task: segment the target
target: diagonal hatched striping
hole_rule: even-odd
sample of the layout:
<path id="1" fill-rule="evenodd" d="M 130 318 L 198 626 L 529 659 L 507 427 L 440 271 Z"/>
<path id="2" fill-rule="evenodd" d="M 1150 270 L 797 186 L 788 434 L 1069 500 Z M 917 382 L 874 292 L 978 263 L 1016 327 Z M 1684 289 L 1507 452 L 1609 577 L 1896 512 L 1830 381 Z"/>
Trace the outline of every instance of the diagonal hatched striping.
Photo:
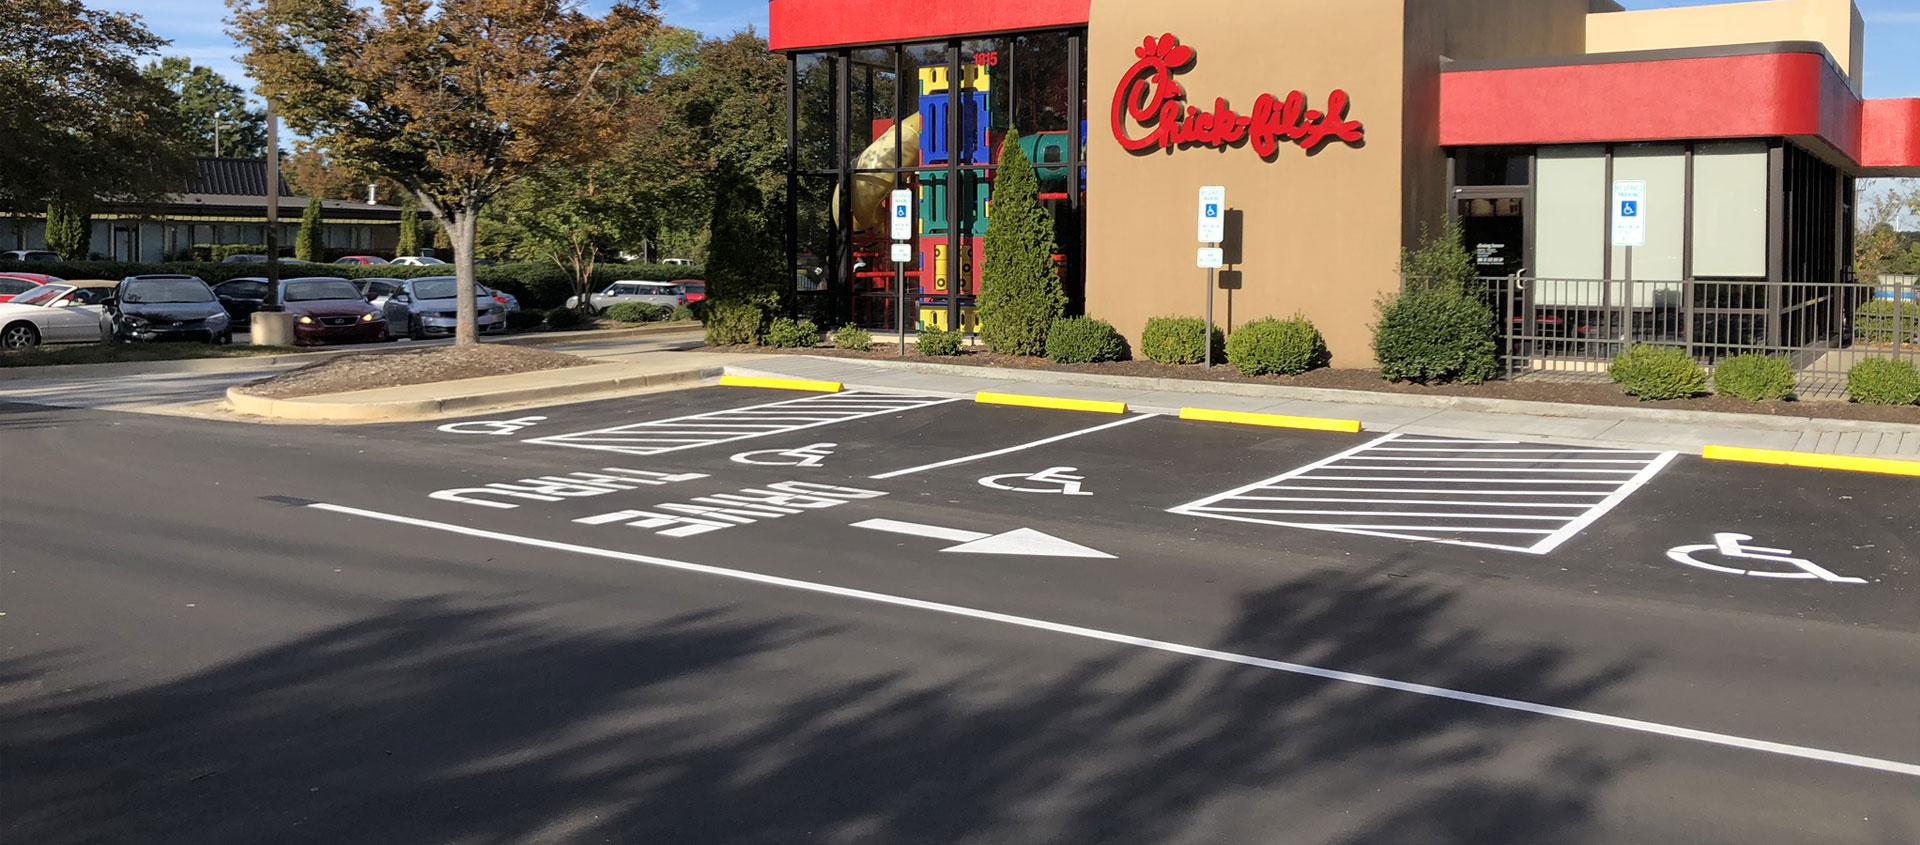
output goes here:
<path id="1" fill-rule="evenodd" d="M 807 397 L 800 399 L 581 432 L 528 439 L 522 442 L 643 455 L 652 455 L 779 434 L 957 401 L 953 397 L 856 391 Z"/>
<path id="2" fill-rule="evenodd" d="M 1356 448 L 1284 474 L 1170 509 L 1172 513 L 1228 520 L 1542 554 L 1552 551 L 1625 499 L 1667 465 L 1678 453 L 1625 451 L 1597 448 L 1390 434 Z"/>

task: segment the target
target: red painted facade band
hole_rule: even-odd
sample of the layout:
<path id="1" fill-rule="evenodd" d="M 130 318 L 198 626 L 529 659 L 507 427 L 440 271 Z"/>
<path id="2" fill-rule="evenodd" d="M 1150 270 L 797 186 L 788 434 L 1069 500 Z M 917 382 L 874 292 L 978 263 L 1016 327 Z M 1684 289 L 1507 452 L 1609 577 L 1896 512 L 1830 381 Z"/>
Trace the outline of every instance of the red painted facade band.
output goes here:
<path id="1" fill-rule="evenodd" d="M 1294 142 L 1310 153 L 1334 139 L 1353 145 L 1363 141 L 1363 124 L 1345 119 L 1349 104 L 1347 92 L 1337 89 L 1329 94 L 1326 112 L 1308 108 L 1306 96 L 1295 89 L 1283 99 L 1267 93 L 1259 96 L 1250 117 L 1237 114 L 1223 97 L 1215 100 L 1211 112 L 1186 104 L 1186 91 L 1174 78 L 1192 63 L 1195 53 L 1170 33 L 1157 38 L 1147 37 L 1135 51 L 1138 61 L 1122 77 L 1113 94 L 1110 126 L 1119 145 L 1132 152 L 1200 146 L 1223 148 L 1248 142 L 1263 159 L 1276 156 L 1280 141 Z"/>
<path id="2" fill-rule="evenodd" d="M 1865 168 L 1920 168 L 1920 99 L 1867 100 L 1862 111 L 1862 145 L 1859 163 Z"/>
<path id="3" fill-rule="evenodd" d="M 1027 30 L 1087 26 L 1091 0 L 967 0 L 963 2 L 916 3 L 905 0 L 770 0 L 770 47 L 777 52 L 866 44 L 885 44 Z"/>

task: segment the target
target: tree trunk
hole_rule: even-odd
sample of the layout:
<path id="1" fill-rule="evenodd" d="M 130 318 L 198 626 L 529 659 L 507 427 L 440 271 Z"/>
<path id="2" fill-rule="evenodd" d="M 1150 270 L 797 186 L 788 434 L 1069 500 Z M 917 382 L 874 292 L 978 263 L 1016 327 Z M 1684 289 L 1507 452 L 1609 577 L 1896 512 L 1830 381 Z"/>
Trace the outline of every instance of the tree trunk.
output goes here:
<path id="1" fill-rule="evenodd" d="M 478 344 L 477 281 L 473 246 L 477 237 L 478 208 L 464 207 L 451 210 L 450 219 L 444 229 L 455 254 L 456 291 L 458 307 L 455 346 L 462 346 Z"/>

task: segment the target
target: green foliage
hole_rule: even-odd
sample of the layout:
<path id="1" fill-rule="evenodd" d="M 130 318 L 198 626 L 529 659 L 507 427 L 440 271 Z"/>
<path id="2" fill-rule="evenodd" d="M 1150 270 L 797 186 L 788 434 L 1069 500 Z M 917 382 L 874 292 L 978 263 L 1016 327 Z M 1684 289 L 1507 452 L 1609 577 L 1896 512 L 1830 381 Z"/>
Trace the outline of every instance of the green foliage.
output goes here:
<path id="1" fill-rule="evenodd" d="M 1329 354 L 1323 338 L 1314 325 L 1303 315 L 1297 315 L 1285 321 L 1266 318 L 1244 324 L 1227 337 L 1225 358 L 1242 374 L 1252 376 L 1271 374 L 1294 375 L 1327 365 Z"/>
<path id="2" fill-rule="evenodd" d="M 1057 250 L 1052 216 L 1038 203 L 1039 181 L 1031 162 L 1020 146 L 1018 132 L 1009 131 L 1002 145 L 994 189 L 992 222 L 985 237 L 981 289 L 977 299 L 982 339 L 990 350 L 1000 354 L 1037 355 L 1045 351 L 1050 327 L 1063 314 L 1067 301 L 1053 256 Z"/>
<path id="3" fill-rule="evenodd" d="M 1848 395 L 1851 400 L 1859 403 L 1881 405 L 1905 405 L 1920 404 L 1920 369 L 1913 362 L 1876 358 L 1870 358 L 1857 363 L 1848 371 Z"/>
<path id="4" fill-rule="evenodd" d="M 765 336 L 765 345 L 777 348 L 812 348 L 820 343 L 820 334 L 817 325 L 807 319 L 796 321 L 783 316 L 772 321 Z"/>
<path id="5" fill-rule="evenodd" d="M 690 321 L 698 319 L 694 309 L 689 305 L 684 305 L 674 308 L 668 319 L 673 322 Z"/>
<path id="6" fill-rule="evenodd" d="M 1785 358 L 1759 354 L 1744 354 L 1719 362 L 1712 372 L 1713 392 L 1753 401 L 1785 400 L 1794 394 L 1796 382 L 1791 363 Z"/>
<path id="7" fill-rule="evenodd" d="M 1708 375 L 1684 350 L 1642 344 L 1630 347 L 1615 358 L 1610 367 L 1610 378 L 1628 394 L 1647 400 L 1662 400 L 1688 398 L 1707 393 Z"/>
<path id="8" fill-rule="evenodd" d="M 1440 382 L 1455 381 L 1474 385 L 1493 378 L 1498 371 L 1494 313 L 1480 300 L 1446 288 L 1410 288 L 1396 296 L 1384 297 L 1377 305 L 1381 316 L 1374 328 L 1373 349 L 1382 377 L 1390 381 Z"/>
<path id="9" fill-rule="evenodd" d="M 321 199 L 311 197 L 303 214 L 302 221 L 296 235 L 294 247 L 294 258 L 306 261 L 320 261 L 324 259 L 325 253 L 323 224 L 321 220 Z"/>
<path id="10" fill-rule="evenodd" d="M 1418 247 L 1410 250 L 1403 247 L 1397 270 L 1402 280 L 1403 290 L 1416 291 L 1436 290 L 1467 293 L 1478 272 L 1474 256 L 1464 247 L 1462 231 L 1456 222 L 1447 221 L 1437 236 L 1431 234 L 1425 223 L 1421 226 Z"/>
<path id="11" fill-rule="evenodd" d="M 187 58 L 170 56 L 148 64 L 142 70 L 142 75 L 166 88 L 174 94 L 173 111 L 186 130 L 194 155 L 249 159 L 264 159 L 266 147 L 264 110 L 249 107 L 244 91 L 212 69 L 194 64 Z"/>
<path id="12" fill-rule="evenodd" d="M 703 302 L 702 318 L 706 331 L 705 342 L 707 346 L 756 345 L 765 336 L 770 320 L 770 314 L 766 309 L 756 304 L 743 302 L 717 302 L 710 299 Z"/>
<path id="13" fill-rule="evenodd" d="M 1045 348 L 1047 357 L 1057 363 L 1090 363 L 1129 360 L 1130 352 L 1127 342 L 1110 324 L 1102 320 L 1082 317 L 1057 319 L 1047 334 Z"/>
<path id="14" fill-rule="evenodd" d="M 48 249 L 69 260 L 80 261 L 88 258 L 92 228 L 90 214 L 85 208 L 67 202 L 54 202 L 48 206 L 45 239 Z"/>
<path id="15" fill-rule="evenodd" d="M 934 357 L 956 356 L 961 354 L 963 334 L 957 331 L 943 331 L 935 329 L 920 330 L 916 342 L 917 351 L 923 356 Z"/>
<path id="16" fill-rule="evenodd" d="M 1856 340 L 1870 343 L 1891 344 L 1897 341 L 1904 344 L 1920 343 L 1920 302 L 1888 299 L 1875 299 L 1862 304 L 1855 312 L 1854 335 Z"/>
<path id="17" fill-rule="evenodd" d="M 398 257 L 419 255 L 420 216 L 416 203 L 411 197 L 403 202 L 401 213 L 397 243 L 394 253 Z"/>
<path id="18" fill-rule="evenodd" d="M 577 309 L 562 306 L 553 308 L 546 312 L 545 321 L 550 328 L 557 331 L 569 330 L 579 328 L 587 324 L 587 317 Z"/>
<path id="19" fill-rule="evenodd" d="M 528 330 L 542 325 L 545 321 L 546 314 L 542 311 L 524 309 L 519 311 L 511 311 L 506 316 L 508 330 L 512 332 L 519 332 Z"/>
<path id="20" fill-rule="evenodd" d="M 1205 321 L 1199 318 L 1171 317 L 1149 318 L 1142 336 L 1142 351 L 1151 360 L 1161 364 L 1180 365 L 1201 363 L 1206 360 L 1206 338 L 1208 333 Z M 1225 360 L 1225 334 L 1216 326 L 1212 332 L 1212 343 L 1215 360 Z"/>
<path id="21" fill-rule="evenodd" d="M 873 343 L 872 335 L 864 329 L 848 324 L 834 333 L 833 340 L 836 346 L 841 349 L 856 351 L 866 351 L 870 349 Z"/>
<path id="22" fill-rule="evenodd" d="M 662 306 L 649 303 L 619 303 L 607 307 L 603 312 L 603 316 L 612 321 L 626 323 L 636 323 L 666 320 L 673 310 Z"/>

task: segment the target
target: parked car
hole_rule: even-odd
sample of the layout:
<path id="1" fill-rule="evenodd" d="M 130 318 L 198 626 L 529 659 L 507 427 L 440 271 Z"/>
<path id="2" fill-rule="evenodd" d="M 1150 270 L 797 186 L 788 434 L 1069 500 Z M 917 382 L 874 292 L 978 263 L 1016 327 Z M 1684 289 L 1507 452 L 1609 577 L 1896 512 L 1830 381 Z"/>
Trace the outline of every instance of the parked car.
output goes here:
<path id="1" fill-rule="evenodd" d="M 679 286 L 689 305 L 703 301 L 706 297 L 707 286 L 705 281 L 688 279 L 686 280 L 678 280 L 672 283 Z"/>
<path id="2" fill-rule="evenodd" d="M 413 279 L 365 279 L 361 289 L 369 302 L 383 311 L 391 333 L 403 333 L 416 340 L 454 335 L 457 324 L 457 282 L 454 276 L 436 276 Z M 476 291 L 477 323 L 481 333 L 505 331 L 507 307 Z"/>
<path id="3" fill-rule="evenodd" d="M 296 317 L 294 329 L 296 343 L 305 344 L 338 341 L 381 341 L 389 339 L 388 324 L 382 309 L 365 300 L 354 282 L 340 277 L 303 277 L 281 281 L 277 297 L 271 295 L 265 307 L 281 310 Z"/>
<path id="4" fill-rule="evenodd" d="M 71 285 L 57 284 L 39 285 L 33 290 L 15 297 L 11 302 L 0 304 L 0 347 L 9 350 L 28 349 L 42 344 L 99 342 L 102 338 L 102 307 L 86 302 L 84 297 L 76 296 L 82 289 Z"/>
<path id="5" fill-rule="evenodd" d="M 20 294 L 26 293 L 38 286 L 63 282 L 60 278 L 44 274 L 22 273 L 0 273 L 0 302 L 5 302 Z"/>
<path id="6" fill-rule="evenodd" d="M 647 303 L 672 309 L 687 304 L 689 300 L 678 283 L 638 281 L 616 281 L 603 291 L 592 295 L 591 303 L 594 308 L 603 308 L 620 303 Z M 566 300 L 566 307 L 571 308 L 579 307 L 578 295 Z"/>
<path id="7" fill-rule="evenodd" d="M 267 263 L 267 256 L 263 254 L 232 254 L 223 259 L 221 263 Z"/>
<path id="8" fill-rule="evenodd" d="M 342 256 L 332 263 L 343 265 L 375 266 L 386 265 L 390 263 L 387 259 L 378 256 L 366 255 Z"/>
<path id="9" fill-rule="evenodd" d="M 230 318 L 232 325 L 239 327 L 250 327 L 251 314 L 262 309 L 269 297 L 269 281 L 263 277 L 239 277 L 211 286 L 217 299 Z"/>
<path id="10" fill-rule="evenodd" d="M 231 320 L 210 287 L 198 277 L 189 275 L 154 274 L 127 277 L 120 282 L 113 295 L 105 301 L 100 323 L 102 336 L 116 340 L 143 341 L 191 340 L 219 344 L 231 342 Z"/>
<path id="11" fill-rule="evenodd" d="M 9 250 L 0 253 L 0 261 L 35 262 L 62 262 L 62 257 L 54 252 L 43 250 Z"/>
<path id="12" fill-rule="evenodd" d="M 404 256 L 393 259 L 389 264 L 405 266 L 435 266 L 444 265 L 448 262 L 433 257 L 413 256 Z"/>
<path id="13" fill-rule="evenodd" d="M 482 285 L 477 286 L 480 295 L 491 298 L 496 302 L 504 306 L 508 313 L 519 312 L 521 308 L 516 297 L 508 293 Z"/>
<path id="14" fill-rule="evenodd" d="M 690 266 L 694 263 L 690 259 L 680 258 L 667 258 L 660 261 L 663 265 Z"/>

